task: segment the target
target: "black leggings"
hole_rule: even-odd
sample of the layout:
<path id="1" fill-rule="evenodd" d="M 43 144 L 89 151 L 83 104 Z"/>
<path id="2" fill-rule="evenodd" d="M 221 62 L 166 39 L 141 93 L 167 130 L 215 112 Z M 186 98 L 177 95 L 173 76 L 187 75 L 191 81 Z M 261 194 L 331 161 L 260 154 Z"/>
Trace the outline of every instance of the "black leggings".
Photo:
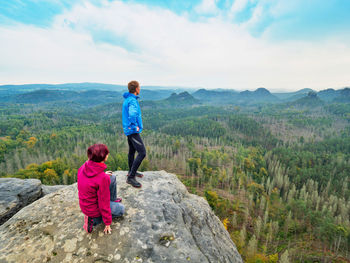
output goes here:
<path id="1" fill-rule="evenodd" d="M 142 140 L 139 134 L 135 133 L 127 136 L 128 140 L 129 150 L 128 158 L 129 170 L 129 176 L 131 177 L 135 177 L 136 172 L 146 155 L 146 150 Z M 135 160 L 134 159 L 135 153 L 137 150 L 138 154 Z"/>

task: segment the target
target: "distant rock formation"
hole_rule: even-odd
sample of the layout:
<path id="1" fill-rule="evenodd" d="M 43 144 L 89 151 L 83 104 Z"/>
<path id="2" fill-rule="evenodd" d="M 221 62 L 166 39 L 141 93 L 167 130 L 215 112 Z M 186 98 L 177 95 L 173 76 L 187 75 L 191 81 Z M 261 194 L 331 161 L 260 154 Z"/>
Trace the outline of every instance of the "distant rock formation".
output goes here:
<path id="1" fill-rule="evenodd" d="M 136 189 L 125 183 L 126 172 L 117 172 L 118 196 L 122 197 L 126 210 L 124 218 L 112 220 L 112 235 L 103 235 L 104 224 L 95 227 L 91 234 L 87 234 L 83 229 L 83 216 L 79 208 L 76 184 L 64 188 L 54 193 L 44 197 L 24 208 L 0 227 L 0 262 L 138 262 L 174 262 L 178 263 L 187 262 L 243 262 L 231 238 L 220 221 L 214 214 L 205 199 L 188 193 L 184 185 L 179 181 L 175 175 L 163 172 L 146 172 L 144 178 L 140 179 L 143 185 L 142 189 Z"/>
<path id="2" fill-rule="evenodd" d="M 307 96 L 301 98 L 295 101 L 288 103 L 289 106 L 306 107 L 320 107 L 324 106 L 325 102 L 321 100 L 318 96 L 316 92 L 312 91 L 310 91 L 307 95 Z"/>
<path id="3" fill-rule="evenodd" d="M 235 105 L 244 104 L 250 105 L 254 104 L 275 103 L 280 102 L 279 98 L 272 94 L 267 89 L 263 88 L 259 88 L 253 91 L 246 90 L 238 93 L 237 91 L 231 90 L 209 90 L 201 89 L 197 91 L 192 94 L 194 98 L 210 103 L 231 104 Z"/>
<path id="4" fill-rule="evenodd" d="M 259 88 L 254 91 L 249 91 L 247 90 L 239 93 L 239 96 L 237 97 L 238 101 L 249 104 L 256 103 L 278 102 L 279 102 L 279 99 L 268 91 L 267 89 L 263 88 Z"/>
<path id="5" fill-rule="evenodd" d="M 173 104 L 173 106 L 179 106 L 185 104 L 185 105 L 200 104 L 200 102 L 192 96 L 192 95 L 185 91 L 178 94 L 174 93 L 171 94 L 171 96 L 164 100 L 164 101 L 168 103 Z"/>

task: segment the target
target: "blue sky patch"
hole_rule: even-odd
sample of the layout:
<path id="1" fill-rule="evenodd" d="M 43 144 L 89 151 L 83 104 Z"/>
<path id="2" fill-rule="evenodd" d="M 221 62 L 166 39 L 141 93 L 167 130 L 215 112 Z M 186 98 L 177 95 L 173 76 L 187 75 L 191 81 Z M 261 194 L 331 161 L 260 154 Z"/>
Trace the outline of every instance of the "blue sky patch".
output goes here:
<path id="1" fill-rule="evenodd" d="M 270 39 L 275 41 L 294 39 L 302 39 L 311 40 L 320 39 L 339 34 L 349 34 L 350 28 L 350 0 L 338 0 L 318 1 L 314 0 L 306 1 L 297 1 L 295 5 L 284 13 L 280 15 L 272 15 L 271 11 L 276 4 L 286 4 L 282 0 L 270 1 L 259 1 L 253 0 L 247 2 L 245 8 L 236 14 L 231 22 L 237 24 L 245 23 L 251 19 L 255 9 L 260 4 L 263 9 L 263 14 L 248 30 L 253 36 L 258 37 L 268 29 Z M 0 24 L 22 23 L 28 25 L 35 25 L 41 27 L 47 27 L 51 25 L 56 15 L 60 14 L 78 4 L 84 2 L 81 0 L 7 0 L 1 2 L 0 9 Z M 201 4 L 202 0 L 187 1 L 189 0 L 123 0 L 124 3 L 137 3 L 145 5 L 149 7 L 156 7 L 170 10 L 178 15 L 184 15 L 192 21 L 203 21 L 216 15 L 224 18 L 228 16 L 229 10 L 234 1 L 230 0 L 216 0 L 216 5 L 219 10 L 220 14 L 200 14 L 196 13 L 196 7 Z M 117 41 L 115 37 L 107 34 L 93 32 L 94 39 L 98 41 L 105 41 L 109 43 L 122 43 L 121 38 Z M 101 6 L 104 1 L 96 0 L 90 0 L 91 3 L 97 6 Z"/>
<path id="2" fill-rule="evenodd" d="M 10 23 L 10 21 L 31 25 L 42 26 L 49 26 L 52 22 L 54 17 L 62 12 L 66 9 L 70 8 L 75 1 L 62 0 L 60 1 L 36 0 L 7 0 L 1 2 L 0 9 L 0 23 Z"/>

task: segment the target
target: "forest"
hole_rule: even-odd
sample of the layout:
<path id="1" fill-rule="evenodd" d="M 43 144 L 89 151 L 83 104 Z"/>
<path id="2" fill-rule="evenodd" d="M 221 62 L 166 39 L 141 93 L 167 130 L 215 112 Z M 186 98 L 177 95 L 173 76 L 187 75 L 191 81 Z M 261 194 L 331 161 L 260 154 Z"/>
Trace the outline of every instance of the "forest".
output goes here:
<path id="1" fill-rule="evenodd" d="M 204 197 L 225 226 L 245 262 L 350 262 L 350 97 L 348 88 L 339 91 L 331 90 L 316 92 L 293 93 L 289 101 L 284 94 L 271 94 L 261 89 L 257 90 L 259 100 L 254 101 L 254 92 L 247 93 L 198 91 L 191 94 L 187 92 L 157 91 L 156 100 L 143 100 L 141 91 L 141 105 L 144 128 L 142 135 L 148 153 L 140 168 L 141 171 L 162 170 L 176 174 L 190 192 Z M 17 92 L 2 92 L 0 102 L 0 177 L 36 178 L 49 185 L 76 183 L 77 170 L 87 158 L 86 148 L 95 143 L 105 143 L 111 151 L 107 164 L 109 170 L 128 170 L 127 158 L 128 144 L 122 129 L 121 119 L 122 99 L 118 97 L 121 93 L 100 91 L 96 97 L 94 89 L 84 93 L 73 90 L 56 92 L 22 90 Z M 268 99 L 264 103 L 261 98 L 266 95 Z M 245 103 L 244 95 L 251 103 Z M 153 98 L 149 91 L 148 98 Z"/>

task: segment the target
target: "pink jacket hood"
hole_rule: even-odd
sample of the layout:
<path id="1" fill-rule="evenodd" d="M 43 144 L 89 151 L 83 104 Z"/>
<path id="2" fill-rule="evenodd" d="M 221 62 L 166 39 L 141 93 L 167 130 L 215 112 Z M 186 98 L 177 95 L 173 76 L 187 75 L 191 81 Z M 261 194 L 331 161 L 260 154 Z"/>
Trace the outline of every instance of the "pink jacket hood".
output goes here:
<path id="1" fill-rule="evenodd" d="M 88 162 L 85 162 L 81 168 L 82 168 L 82 173 L 87 177 L 93 177 L 103 172 L 107 167 L 105 163 L 100 163 L 94 162 L 90 160 L 86 161 Z"/>

